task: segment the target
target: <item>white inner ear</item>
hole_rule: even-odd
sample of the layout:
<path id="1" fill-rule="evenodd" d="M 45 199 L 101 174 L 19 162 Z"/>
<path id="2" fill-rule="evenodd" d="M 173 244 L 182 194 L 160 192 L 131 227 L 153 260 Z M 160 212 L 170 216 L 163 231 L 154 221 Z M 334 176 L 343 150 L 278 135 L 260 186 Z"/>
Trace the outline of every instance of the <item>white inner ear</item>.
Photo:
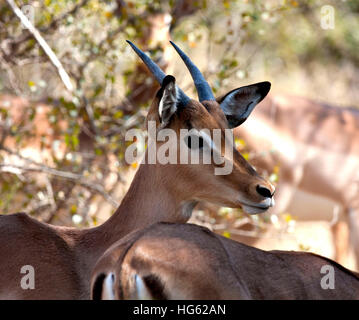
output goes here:
<path id="1" fill-rule="evenodd" d="M 159 104 L 159 109 L 158 111 L 161 122 L 168 122 L 171 115 L 175 113 L 177 108 L 177 97 L 178 93 L 177 86 L 173 83 L 169 83 L 164 90 L 162 97 Z"/>
<path id="2" fill-rule="evenodd" d="M 161 121 L 162 119 L 163 105 L 163 97 L 162 97 L 159 104 L 159 115 Z"/>
<path id="3" fill-rule="evenodd" d="M 153 298 L 151 294 L 143 280 L 142 277 L 136 274 L 135 275 L 135 279 L 136 291 L 138 300 L 153 300 Z"/>
<path id="4" fill-rule="evenodd" d="M 114 284 L 115 278 L 113 273 L 109 273 L 106 277 L 104 281 L 102 295 L 102 300 L 115 300 Z"/>
<path id="5" fill-rule="evenodd" d="M 240 89 L 234 91 L 227 96 L 220 104 L 223 111 L 226 115 L 232 115 L 240 117 L 241 116 L 247 115 L 259 101 L 261 97 L 259 94 L 249 94 L 249 96 L 241 101 L 238 101 L 234 98 L 236 94 L 237 94 L 243 90 L 245 89 L 241 88 L 238 88 Z"/>

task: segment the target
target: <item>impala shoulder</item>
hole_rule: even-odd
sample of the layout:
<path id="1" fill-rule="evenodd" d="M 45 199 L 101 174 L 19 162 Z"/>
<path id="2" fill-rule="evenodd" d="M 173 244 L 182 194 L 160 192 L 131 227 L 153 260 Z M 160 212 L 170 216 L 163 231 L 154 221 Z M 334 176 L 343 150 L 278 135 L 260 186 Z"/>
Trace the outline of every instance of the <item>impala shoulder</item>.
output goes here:
<path id="1" fill-rule="evenodd" d="M 39 221 L 27 214 L 23 212 L 16 213 L 7 215 L 0 215 L 0 236 L 8 236 L 11 234 L 15 236 L 27 234 L 31 234 L 33 235 L 38 234 L 42 234 L 48 236 L 50 236 L 49 232 L 56 227 L 49 225 L 43 223 Z"/>
<path id="2" fill-rule="evenodd" d="M 20 218 L 24 217 L 25 218 L 29 216 L 26 213 L 22 212 L 17 212 L 19 213 L 7 214 L 2 214 L 0 215 L 0 219 L 16 218 Z"/>
<path id="3" fill-rule="evenodd" d="M 11 241 L 8 239 L 16 239 L 23 238 L 25 234 L 29 234 L 34 230 L 38 229 L 37 227 L 40 222 L 37 221 L 23 212 L 13 214 L 5 215 L 0 215 L 0 241 L 2 244 L 5 239 L 8 241 L 7 244 L 10 245 Z"/>
<path id="4" fill-rule="evenodd" d="M 315 253 L 310 252 L 309 255 L 314 258 L 321 262 L 321 266 L 325 265 L 329 265 L 333 266 L 336 270 L 339 270 L 345 274 L 352 276 L 355 279 L 359 282 L 359 273 L 353 271 L 346 268 L 340 264 L 333 260 L 323 256 L 319 255 Z"/>
<path id="5" fill-rule="evenodd" d="M 13 225 L 14 223 L 19 224 L 24 224 L 36 222 L 38 221 L 31 217 L 27 214 L 23 212 L 18 212 L 20 213 L 16 213 L 7 215 L 0 215 L 0 226 L 4 226 L 9 224 Z"/>

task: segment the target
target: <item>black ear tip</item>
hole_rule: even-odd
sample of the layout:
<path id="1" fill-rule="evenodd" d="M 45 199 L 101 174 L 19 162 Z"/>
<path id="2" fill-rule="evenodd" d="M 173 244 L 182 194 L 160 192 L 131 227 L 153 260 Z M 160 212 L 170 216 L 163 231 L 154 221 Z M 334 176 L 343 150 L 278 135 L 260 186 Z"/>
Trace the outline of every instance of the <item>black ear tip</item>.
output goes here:
<path id="1" fill-rule="evenodd" d="M 262 82 L 258 84 L 258 91 L 264 96 L 266 96 L 270 90 L 271 88 L 271 83 L 267 81 L 263 82 Z"/>
<path id="2" fill-rule="evenodd" d="M 166 87 L 168 84 L 172 82 L 175 83 L 176 80 L 174 76 L 170 75 L 166 75 L 162 82 L 162 87 Z"/>

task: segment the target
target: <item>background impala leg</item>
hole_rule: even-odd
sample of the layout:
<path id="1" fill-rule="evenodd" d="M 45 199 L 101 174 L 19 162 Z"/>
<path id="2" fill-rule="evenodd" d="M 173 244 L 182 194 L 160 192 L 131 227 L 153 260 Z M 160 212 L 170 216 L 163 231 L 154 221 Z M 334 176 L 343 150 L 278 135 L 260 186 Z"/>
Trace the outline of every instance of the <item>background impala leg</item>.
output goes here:
<path id="1" fill-rule="evenodd" d="M 359 270 L 359 208 L 353 209 L 354 208 L 349 208 L 348 213 L 350 226 L 349 229 L 349 236 L 350 236 L 349 240 L 352 246 L 354 252 L 354 256 L 356 264 L 356 270 Z"/>
<path id="2" fill-rule="evenodd" d="M 335 250 L 335 255 L 334 259 L 339 263 L 345 265 L 347 264 L 349 247 L 349 229 L 347 221 L 341 220 L 333 224 L 331 228 L 333 237 L 333 243 Z"/>

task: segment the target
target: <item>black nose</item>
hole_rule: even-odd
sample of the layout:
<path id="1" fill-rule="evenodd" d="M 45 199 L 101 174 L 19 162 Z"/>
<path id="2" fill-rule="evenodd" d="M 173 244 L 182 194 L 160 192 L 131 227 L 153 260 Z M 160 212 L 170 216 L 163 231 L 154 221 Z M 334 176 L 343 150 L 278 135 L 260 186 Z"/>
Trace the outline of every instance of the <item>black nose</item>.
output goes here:
<path id="1" fill-rule="evenodd" d="M 272 197 L 272 193 L 271 192 L 268 188 L 258 185 L 257 185 L 256 189 L 258 193 L 262 196 L 267 198 L 271 198 Z"/>

